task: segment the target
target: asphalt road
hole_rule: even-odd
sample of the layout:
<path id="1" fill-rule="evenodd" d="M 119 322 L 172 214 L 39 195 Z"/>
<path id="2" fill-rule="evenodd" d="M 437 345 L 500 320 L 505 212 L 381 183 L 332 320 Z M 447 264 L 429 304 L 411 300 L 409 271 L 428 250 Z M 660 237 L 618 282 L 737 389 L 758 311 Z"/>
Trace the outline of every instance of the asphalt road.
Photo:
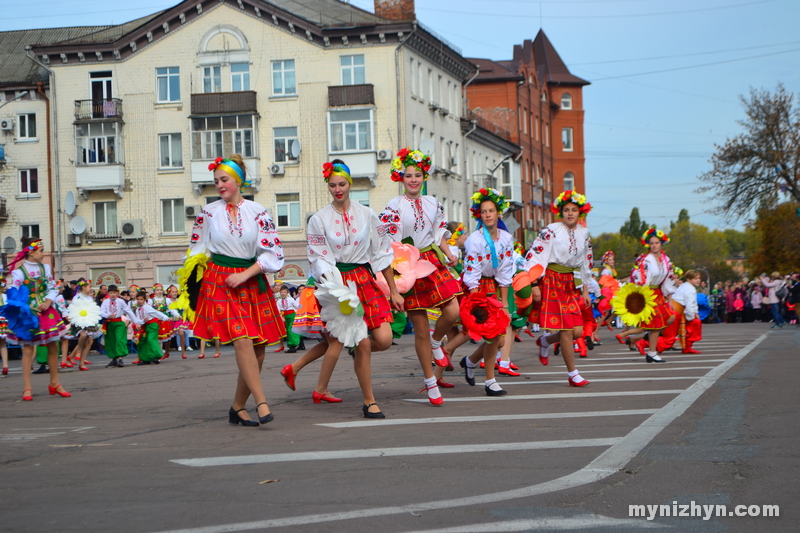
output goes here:
<path id="1" fill-rule="evenodd" d="M 237 372 L 230 348 L 219 359 L 173 356 L 159 365 L 105 369 L 106 357 L 93 355 L 90 372 L 62 371 L 61 381 L 74 397 L 67 399 L 47 395 L 47 375 L 34 376 L 34 402 L 21 402 L 20 361 L 11 361 L 11 373 L 0 381 L 0 531 L 69 532 L 378 531 L 475 532 L 551 530 L 632 531 L 651 528 L 684 531 L 797 531 L 798 512 L 792 508 L 800 491 L 797 445 L 798 393 L 794 382 L 800 368 L 800 327 L 772 330 L 766 324 L 706 325 L 699 355 L 665 354 L 666 365 L 649 364 L 603 331 L 604 344 L 578 362 L 582 376 L 593 383 L 582 389 L 568 387 L 563 360 L 553 356 L 548 367 L 539 365 L 533 340 L 525 334 L 512 355 L 523 376 L 498 380 L 510 394 L 499 399 L 485 396 L 480 373 L 475 387 L 468 387 L 459 371 L 447 378 L 458 386 L 444 391 L 445 405 L 435 408 L 418 392 L 423 384 L 410 337 L 373 358 L 375 396 L 388 419 L 369 422 L 360 415 L 361 398 L 349 356 L 342 355 L 329 389 L 345 401 L 339 404 L 313 404 L 310 398 L 320 365 L 312 364 L 299 374 L 296 393 L 288 390 L 278 372 L 295 355 L 269 354 L 262 377 L 275 421 L 258 429 L 228 425 L 227 416 Z M 726 515 L 743 504 L 745 512 L 763 512 L 761 505 L 779 505 L 779 517 L 673 516 L 672 511 L 691 513 L 694 506 L 726 505 Z M 629 517 L 630 505 L 665 506 L 671 516 Z M 455 359 L 472 350 L 465 345 Z"/>

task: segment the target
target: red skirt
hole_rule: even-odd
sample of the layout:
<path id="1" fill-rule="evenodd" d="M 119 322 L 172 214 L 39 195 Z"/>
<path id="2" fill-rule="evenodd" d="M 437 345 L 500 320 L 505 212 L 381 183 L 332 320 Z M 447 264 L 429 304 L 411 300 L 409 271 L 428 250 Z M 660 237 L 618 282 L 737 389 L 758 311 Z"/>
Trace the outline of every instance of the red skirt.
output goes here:
<path id="1" fill-rule="evenodd" d="M 540 284 L 541 300 L 539 307 L 535 306 L 529 317 L 529 322 L 538 323 L 542 329 L 555 330 L 571 330 L 578 327 L 583 328 L 584 323 L 581 311 L 583 304 L 581 294 L 575 286 L 574 273 L 559 273 L 547 268 Z"/>
<path id="2" fill-rule="evenodd" d="M 319 339 L 324 328 L 324 325 L 320 317 L 320 311 L 318 302 L 315 296 L 315 288 L 306 286 L 301 292 L 299 298 L 299 302 L 300 306 L 296 313 L 294 323 L 292 328 L 294 332 L 305 337 Z"/>
<path id="3" fill-rule="evenodd" d="M 356 286 L 358 296 L 364 310 L 364 314 L 363 318 L 369 330 L 377 329 L 383 323 L 393 323 L 393 318 L 391 309 L 388 298 L 380 288 L 365 266 L 359 266 L 353 270 L 342 274 L 343 280 L 346 285 L 348 281 L 353 281 Z"/>
<path id="4" fill-rule="evenodd" d="M 201 285 L 193 327 L 194 335 L 200 339 L 209 341 L 218 339 L 225 344 L 244 338 L 252 339 L 255 345 L 279 343 L 286 335 L 286 331 L 283 318 L 277 308 L 272 291 L 260 293 L 256 277 L 251 277 L 243 284 L 236 288 L 230 288 L 225 283 L 225 279 L 231 274 L 243 272 L 244 268 L 223 267 L 209 262 Z"/>
<path id="5" fill-rule="evenodd" d="M 670 304 L 666 301 L 660 288 L 652 287 L 651 288 L 655 294 L 656 300 L 655 310 L 654 314 L 648 322 L 638 326 L 642 329 L 649 330 L 660 330 L 667 327 L 669 318 L 674 316 L 674 312 Z"/>
<path id="6" fill-rule="evenodd" d="M 453 277 L 448 268 L 440 262 L 433 249 L 420 253 L 420 260 L 429 260 L 437 269 L 429 276 L 416 280 L 410 294 L 405 297 L 405 310 L 420 310 L 440 307 L 458 295 L 462 293 L 459 281 Z"/>
<path id="7" fill-rule="evenodd" d="M 158 338 L 159 342 L 163 342 L 171 339 L 174 335 L 175 327 L 175 323 L 170 320 L 166 321 L 162 321 L 158 320 Z"/>

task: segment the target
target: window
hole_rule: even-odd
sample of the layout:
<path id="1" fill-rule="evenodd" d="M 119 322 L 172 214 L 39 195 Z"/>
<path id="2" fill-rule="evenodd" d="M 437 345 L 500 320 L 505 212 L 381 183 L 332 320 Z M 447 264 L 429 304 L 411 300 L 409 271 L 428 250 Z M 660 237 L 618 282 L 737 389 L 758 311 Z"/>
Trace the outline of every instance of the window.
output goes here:
<path id="1" fill-rule="evenodd" d="M 20 194 L 38 194 L 38 169 L 25 169 L 23 170 L 19 170 L 20 186 Z"/>
<path id="2" fill-rule="evenodd" d="M 522 125 L 523 133 L 527 134 L 528 115 L 528 111 L 527 108 L 524 108 L 523 111 L 522 121 Z"/>
<path id="3" fill-rule="evenodd" d="M 444 211 L 444 216 L 445 220 L 450 220 L 450 218 L 448 208 L 448 203 L 446 198 L 444 197 L 440 197 L 442 206 Z"/>
<path id="4" fill-rule="evenodd" d="M 545 91 L 542 91 L 541 94 L 541 101 L 543 102 L 547 102 L 547 95 Z"/>
<path id="5" fill-rule="evenodd" d="M 428 84 L 428 102 L 435 102 L 434 95 L 434 82 L 433 73 L 432 69 L 428 69 L 428 74 L 427 78 Z"/>
<path id="6" fill-rule="evenodd" d="M 300 210 L 299 193 L 286 193 L 276 195 L 277 228 L 300 228 Z"/>
<path id="7" fill-rule="evenodd" d="M 500 166 L 501 175 L 500 177 L 502 193 L 508 201 L 513 199 L 513 189 L 512 185 L 510 163 L 507 161 Z"/>
<path id="8" fill-rule="evenodd" d="M 178 168 L 183 167 L 181 133 L 173 133 L 159 135 L 160 161 L 159 168 Z"/>
<path id="9" fill-rule="evenodd" d="M 567 172 L 564 177 L 564 190 L 576 190 L 574 189 L 575 183 L 574 174 L 570 172 Z"/>
<path id="10" fill-rule="evenodd" d="M 118 233 L 117 220 L 117 215 L 116 202 L 94 202 L 94 233 L 99 234 L 114 234 Z"/>
<path id="11" fill-rule="evenodd" d="M 536 115 L 535 120 L 535 138 L 538 142 L 540 138 L 540 126 L 539 117 L 540 116 Z"/>
<path id="12" fill-rule="evenodd" d="M 282 61 L 272 61 L 272 71 L 273 81 L 272 94 L 277 96 L 286 95 L 292 95 L 296 94 L 295 70 L 295 60 L 284 60 Z"/>
<path id="13" fill-rule="evenodd" d="M 423 75 L 422 64 L 419 60 L 417 63 L 417 75 L 418 89 L 417 94 L 422 100 L 423 94 Z"/>
<path id="14" fill-rule="evenodd" d="M 361 110 L 333 111 L 329 112 L 330 134 L 330 152 L 359 151 L 372 150 L 372 110 L 368 109 Z"/>
<path id="15" fill-rule="evenodd" d="M 550 135 L 549 124 L 545 122 L 545 127 L 544 138 L 545 146 L 549 147 L 550 145 Z"/>
<path id="16" fill-rule="evenodd" d="M 369 198 L 369 190 L 351 190 L 350 195 L 351 200 L 359 203 L 364 206 L 369 207 L 370 203 Z"/>
<path id="17" fill-rule="evenodd" d="M 192 119 L 192 160 L 222 158 L 227 154 L 238 153 L 246 158 L 255 157 L 254 128 L 254 120 L 253 115 L 230 115 L 226 116 L 206 117 L 197 117 Z"/>
<path id="18" fill-rule="evenodd" d="M 292 156 L 291 151 L 292 142 L 297 141 L 297 127 L 284 127 L 282 128 L 274 128 L 274 132 L 275 162 L 296 162 L 298 159 Z"/>
<path id="19" fill-rule="evenodd" d="M 249 63 L 235 63 L 231 65 L 231 90 L 235 92 L 240 91 L 250 91 L 250 82 Z"/>
<path id="20" fill-rule="evenodd" d="M 562 95 L 561 102 L 561 108 L 565 110 L 571 110 L 572 108 L 572 97 L 569 93 L 565 93 Z"/>
<path id="21" fill-rule="evenodd" d="M 214 66 L 212 67 L 203 67 L 203 92 L 206 93 L 222 92 L 221 83 L 221 66 Z"/>
<path id="22" fill-rule="evenodd" d="M 80 124 L 76 126 L 76 135 L 77 163 L 81 165 L 102 164 L 113 164 L 121 161 L 115 150 L 118 131 L 117 122 L 108 122 L 104 123 Z"/>
<path id="23" fill-rule="evenodd" d="M 26 237 L 36 239 L 40 238 L 39 224 L 34 224 L 32 225 L 21 225 L 22 237 Z"/>
<path id="24" fill-rule="evenodd" d="M 184 199 L 167 199 L 161 201 L 162 209 L 162 233 L 182 233 L 185 231 L 184 226 L 185 220 Z"/>
<path id="25" fill-rule="evenodd" d="M 180 84 L 179 67 L 156 68 L 157 80 L 157 98 L 158 102 L 173 102 L 180 101 Z"/>
<path id="26" fill-rule="evenodd" d="M 36 139 L 37 136 L 36 131 L 36 115 L 32 113 L 30 114 L 24 114 L 18 115 L 18 139 Z"/>
<path id="27" fill-rule="evenodd" d="M 411 93 L 414 97 L 418 95 L 416 74 L 417 74 L 415 67 L 415 62 L 414 58 L 410 58 L 410 75 Z"/>
<path id="28" fill-rule="evenodd" d="M 414 123 L 412 126 L 412 139 L 411 146 L 412 150 L 417 150 L 418 148 L 418 136 L 417 127 Z"/>
<path id="29" fill-rule="evenodd" d="M 364 55 L 348 55 L 340 57 L 341 73 L 342 85 L 350 85 L 365 84 L 365 70 Z"/>
<path id="30" fill-rule="evenodd" d="M 569 152 L 573 151 L 573 128 L 562 128 L 562 135 L 563 151 Z"/>

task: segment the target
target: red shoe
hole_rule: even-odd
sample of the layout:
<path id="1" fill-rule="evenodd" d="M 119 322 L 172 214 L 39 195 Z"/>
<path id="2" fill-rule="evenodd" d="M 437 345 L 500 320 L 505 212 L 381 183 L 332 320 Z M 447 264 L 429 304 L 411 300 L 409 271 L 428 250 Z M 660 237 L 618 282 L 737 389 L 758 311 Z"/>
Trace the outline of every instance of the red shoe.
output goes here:
<path id="1" fill-rule="evenodd" d="M 540 350 L 539 356 L 539 360 L 542 365 L 547 366 L 549 362 L 549 356 L 544 356 L 543 357 L 542 352 L 547 353 L 547 349 L 541 346 L 541 337 L 540 337 L 536 339 L 536 341 L 537 346 L 539 346 Z"/>
<path id="2" fill-rule="evenodd" d="M 200 354 L 198 357 L 198 359 L 202 359 L 206 357 L 205 356 L 204 354 Z"/>
<path id="3" fill-rule="evenodd" d="M 582 387 L 587 385 L 590 383 L 589 381 L 584 379 L 578 374 L 577 376 L 573 377 L 568 377 L 569 385 L 572 387 Z"/>
<path id="4" fill-rule="evenodd" d="M 432 398 L 428 394 L 428 398 L 432 405 L 437 406 L 441 405 L 445 402 L 444 401 L 443 397 L 441 396 L 437 398 Z M 421 393 L 436 388 L 438 389 L 438 386 L 434 385 L 436 386 L 423 388 L 420 392 Z"/>
<path id="5" fill-rule="evenodd" d="M 219 358 L 220 356 L 220 352 L 215 352 L 214 356 L 212 357 L 215 358 Z"/>
<path id="6" fill-rule="evenodd" d="M 606 326 L 609 330 L 610 331 L 614 331 L 614 328 L 609 324 L 607 323 L 605 324 Z"/>
<path id="7" fill-rule="evenodd" d="M 7 375 L 8 373 L 8 369 L 7 367 L 3 367 L 2 374 L 3 375 Z"/>
<path id="8" fill-rule="evenodd" d="M 279 353 L 284 351 L 286 347 L 282 346 L 281 347 L 274 351 L 274 353 Z"/>
<path id="9" fill-rule="evenodd" d="M 93 364 L 91 361 L 87 360 L 83 363 L 86 364 L 90 365 Z"/>
<path id="10" fill-rule="evenodd" d="M 87 371 L 89 370 L 88 367 L 84 366 L 85 365 L 80 365 L 79 368 L 80 371 Z"/>
<path id="11" fill-rule="evenodd" d="M 640 339 L 634 343 L 636 348 L 642 356 L 647 356 L 648 351 L 649 347 L 649 343 L 643 339 Z"/>
<path id="12" fill-rule="evenodd" d="M 72 368 L 75 366 L 66 362 L 61 362 L 60 365 L 61 368 Z M 6 369 L 4 369 L 4 375 L 7 373 Z"/>
<path id="13" fill-rule="evenodd" d="M 689 348 L 682 350 L 682 353 L 685 354 L 700 354 L 703 352 Z"/>
<path id="14" fill-rule="evenodd" d="M 437 381 L 437 385 L 442 388 L 454 388 L 455 386 L 454 384 L 442 381 L 443 380 L 439 379 Z"/>
<path id="15" fill-rule="evenodd" d="M 279 372 L 283 377 L 286 384 L 291 390 L 295 391 L 295 381 L 296 375 L 293 371 L 292 364 L 288 364 Z"/>
<path id="16" fill-rule="evenodd" d="M 188 359 L 188 356 L 184 354 L 181 355 L 182 359 Z"/>
<path id="17" fill-rule="evenodd" d="M 531 331 L 527 329 L 524 331 L 530 336 L 533 338 L 535 338 L 535 334 Z"/>
<path id="18" fill-rule="evenodd" d="M 514 362 L 509 362 L 509 368 L 511 368 L 513 370 L 519 370 L 518 366 L 513 363 Z"/>
<path id="19" fill-rule="evenodd" d="M 32 390 L 30 389 L 25 389 L 23 390 L 22 401 L 32 401 L 33 397 L 32 394 Z M 30 391 L 31 393 L 31 394 L 26 396 L 25 393 L 26 391 Z"/>
<path id="20" fill-rule="evenodd" d="M 328 391 L 326 391 L 326 394 L 321 394 L 316 391 L 312 391 L 312 399 L 314 403 L 318 404 L 324 401 L 330 403 L 339 403 L 343 401 L 341 398 L 337 398 L 332 396 L 330 397 L 327 396 Z"/>
<path id="21" fill-rule="evenodd" d="M 165 359 L 169 358 L 170 354 L 167 353 L 162 356 L 161 360 L 165 360 Z"/>
<path id="22" fill-rule="evenodd" d="M 621 345 L 622 344 L 627 344 L 621 335 L 622 334 L 619 334 L 615 335 L 615 337 Z"/>
<path id="23" fill-rule="evenodd" d="M 483 360 L 482 360 L 479 365 L 480 368 L 485 368 L 485 364 Z"/>
<path id="24" fill-rule="evenodd" d="M 50 385 L 48 385 L 48 390 L 50 394 L 51 395 L 55 395 L 57 394 L 62 397 L 71 397 L 71 393 L 65 391 L 61 385 L 56 386 L 58 387 L 53 387 Z M 57 390 L 61 387 L 62 391 Z"/>
<path id="25" fill-rule="evenodd" d="M 446 367 L 451 366 L 451 362 L 447 353 L 442 346 L 438 350 L 441 350 L 443 357 L 437 359 L 434 354 L 434 361 L 436 365 L 442 367 Z M 436 351 L 432 349 L 433 353 Z"/>
<path id="26" fill-rule="evenodd" d="M 510 368 L 505 368 L 501 366 L 498 370 L 498 373 L 510 376 L 520 376 L 521 374 Z"/>

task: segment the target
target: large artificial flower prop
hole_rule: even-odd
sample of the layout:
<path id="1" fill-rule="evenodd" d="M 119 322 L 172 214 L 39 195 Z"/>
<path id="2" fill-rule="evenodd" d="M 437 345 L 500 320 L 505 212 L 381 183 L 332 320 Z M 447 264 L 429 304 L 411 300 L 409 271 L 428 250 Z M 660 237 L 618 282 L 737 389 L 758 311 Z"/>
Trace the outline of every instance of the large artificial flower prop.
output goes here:
<path id="1" fill-rule="evenodd" d="M 8 325 L 8 329 L 18 338 L 24 340 L 32 340 L 39 329 L 39 319 L 37 314 L 35 314 L 29 303 L 29 290 L 27 285 L 22 284 L 17 287 L 12 285 L 8 290 L 6 294 L 6 304 L 0 308 L 0 315 L 7 319 Z"/>
<path id="2" fill-rule="evenodd" d="M 391 244 L 395 257 L 391 264 L 394 274 L 395 285 L 400 294 L 404 294 L 411 290 L 417 280 L 428 276 L 434 272 L 436 268 L 432 263 L 426 260 L 419 260 L 420 254 L 418 249 L 412 245 L 399 242 L 392 242 Z M 379 272 L 375 279 L 379 286 L 386 295 L 390 295 L 390 290 L 388 285 L 382 274 Z"/>
<path id="3" fill-rule="evenodd" d="M 347 347 L 354 347 L 362 340 L 368 337 L 367 323 L 363 320 L 364 310 L 359 300 L 355 283 L 349 280 L 345 286 L 340 272 L 336 269 L 323 274 L 317 282 L 315 295 L 320 305 L 320 317 L 329 333 Z"/>
<path id="4" fill-rule="evenodd" d="M 476 341 L 485 340 L 491 340 L 505 333 L 510 322 L 510 316 L 503 309 L 503 304 L 498 299 L 487 297 L 484 293 L 476 292 L 468 295 L 463 299 L 460 305 L 460 314 L 463 324 L 471 338 Z"/>
<path id="5" fill-rule="evenodd" d="M 641 286 L 634 283 L 628 283 L 618 291 L 611 301 L 614 311 L 627 326 L 638 327 L 640 324 L 648 322 L 655 312 L 656 298 L 654 291 L 648 286 Z"/>
<path id="6" fill-rule="evenodd" d="M 585 196 L 574 191 L 568 190 L 560 194 L 551 205 L 551 210 L 556 216 L 556 218 L 562 218 L 561 211 L 564 206 L 568 203 L 573 203 L 577 205 L 579 209 L 579 218 L 584 219 L 593 207 L 591 205 L 587 200 Z"/>
<path id="7" fill-rule="evenodd" d="M 187 257 L 182 267 L 177 271 L 179 291 L 179 295 L 176 301 L 169 305 L 170 309 L 180 310 L 185 320 L 191 323 L 194 322 L 196 308 L 204 273 L 206 269 L 209 258 L 206 254 L 200 253 L 190 256 L 191 250 L 187 250 Z"/>
<path id="8" fill-rule="evenodd" d="M 418 150 L 411 150 L 408 148 L 402 148 L 396 155 L 391 164 L 391 180 L 397 182 L 402 182 L 406 168 L 410 166 L 415 166 L 423 172 L 425 181 L 429 176 L 428 174 L 431 167 L 431 158 Z"/>
<path id="9" fill-rule="evenodd" d="M 509 207 L 510 205 L 500 191 L 492 188 L 481 188 L 471 196 L 472 206 L 471 204 L 470 210 L 473 218 L 477 220 L 481 220 L 481 204 L 485 201 L 492 201 L 496 205 L 498 214 L 502 215 Z"/>
<path id="10" fill-rule="evenodd" d="M 94 301 L 82 298 L 74 300 L 69 307 L 67 316 L 71 324 L 79 328 L 84 329 L 97 326 L 101 318 L 99 306 Z"/>
<path id="11" fill-rule="evenodd" d="M 645 246 L 649 246 L 649 241 L 653 236 L 657 236 L 661 240 L 662 246 L 668 244 L 670 241 L 669 235 L 659 229 L 658 231 L 655 227 L 651 227 L 643 233 L 641 240 L 641 244 Z"/>

